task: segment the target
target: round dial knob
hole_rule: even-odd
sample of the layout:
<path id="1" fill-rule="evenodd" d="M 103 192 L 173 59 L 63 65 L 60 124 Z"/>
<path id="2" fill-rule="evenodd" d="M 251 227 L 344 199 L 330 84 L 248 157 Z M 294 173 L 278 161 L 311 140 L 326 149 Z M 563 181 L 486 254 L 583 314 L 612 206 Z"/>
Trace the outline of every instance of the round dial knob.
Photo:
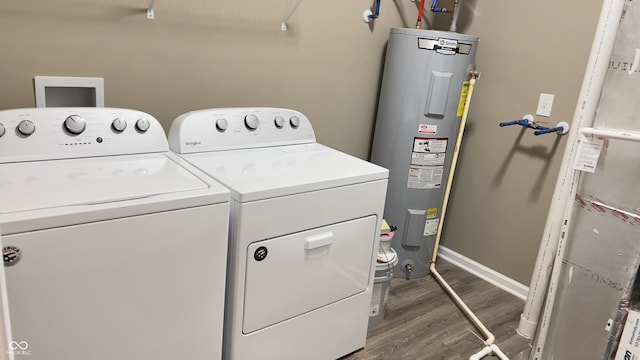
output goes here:
<path id="1" fill-rule="evenodd" d="M 285 119 L 281 116 L 276 116 L 274 119 L 274 123 L 277 128 L 283 128 L 285 123 Z"/>
<path id="2" fill-rule="evenodd" d="M 215 124 L 218 131 L 223 132 L 228 128 L 228 122 L 226 119 L 222 118 L 218 119 L 217 119 Z"/>
<path id="3" fill-rule="evenodd" d="M 246 116 L 244 120 L 246 128 L 250 130 L 254 130 L 258 128 L 259 123 L 259 119 L 256 115 L 250 114 Z"/>
<path id="4" fill-rule="evenodd" d="M 300 119 L 296 116 L 292 116 L 290 119 L 290 124 L 292 128 L 298 128 L 298 127 L 300 123 Z"/>
<path id="5" fill-rule="evenodd" d="M 64 122 L 64 128 L 69 132 L 72 134 L 76 134 L 76 135 L 81 133 L 85 130 L 86 126 L 86 124 L 85 119 L 80 116 L 76 115 L 72 115 L 68 117 L 67 117 Z"/>
<path id="6" fill-rule="evenodd" d="M 121 132 L 125 130 L 127 126 L 127 122 L 124 119 L 120 118 L 115 118 L 112 123 L 111 125 L 113 130 L 117 132 Z"/>
<path id="7" fill-rule="evenodd" d="M 5 134 L 6 130 L 4 126 L 2 126 L 4 125 L 0 123 L 0 137 L 1 137 Z"/>
<path id="8" fill-rule="evenodd" d="M 141 132 L 146 132 L 150 127 L 150 123 L 147 119 L 143 118 L 141 118 L 137 120 L 135 124 L 136 129 Z"/>
<path id="9" fill-rule="evenodd" d="M 19 133 L 25 136 L 29 136 L 35 132 L 35 126 L 31 121 L 27 120 L 23 120 L 19 123 L 17 128 Z"/>

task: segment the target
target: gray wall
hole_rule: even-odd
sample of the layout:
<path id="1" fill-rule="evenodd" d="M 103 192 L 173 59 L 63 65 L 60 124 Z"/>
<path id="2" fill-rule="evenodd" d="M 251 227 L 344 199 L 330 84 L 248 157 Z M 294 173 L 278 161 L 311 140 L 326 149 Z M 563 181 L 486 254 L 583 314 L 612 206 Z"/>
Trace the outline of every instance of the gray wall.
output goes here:
<path id="1" fill-rule="evenodd" d="M 417 3 L 406 0 L 382 0 L 381 16 L 372 27 L 362 21 L 362 12 L 374 3 L 368 0 L 304 0 L 289 22 L 289 31 L 281 32 L 280 24 L 298 0 L 157 0 L 155 8 L 156 20 L 145 19 L 150 0 L 7 0 L 0 2 L 0 109 L 34 106 L 33 81 L 34 75 L 104 77 L 106 106 L 135 108 L 155 115 L 166 128 L 177 115 L 190 110 L 224 106 L 278 106 L 296 108 L 311 118 L 319 141 L 364 159 L 369 155 L 386 40 L 390 26 L 414 27 Z M 556 94 L 551 123 L 571 120 L 600 7 L 601 1 L 487 1 L 466 0 L 458 30 L 481 37 L 477 65 L 482 74 L 475 92 L 442 244 L 527 285 L 529 281 L 564 145 L 562 141 L 555 143 L 555 136 L 535 137 L 516 128 L 498 128 L 497 123 L 535 112 L 539 92 Z M 447 28 L 448 15 L 431 16 L 436 27 Z"/>
<path id="2" fill-rule="evenodd" d="M 552 134 L 535 137 L 532 130 L 525 130 L 520 127 L 498 127 L 498 122 L 520 119 L 523 114 L 535 114 L 540 92 L 555 94 L 551 118 L 535 116 L 537 120 L 547 120 L 552 127 L 562 120 L 571 123 L 602 3 L 601 1 L 493 1 L 469 0 L 464 2 L 464 10 L 458 31 L 475 35 L 481 38 L 476 60 L 478 69 L 482 74 L 475 89 L 446 221 L 443 236 L 443 245 L 528 286 L 537 254 L 566 141 Z"/>

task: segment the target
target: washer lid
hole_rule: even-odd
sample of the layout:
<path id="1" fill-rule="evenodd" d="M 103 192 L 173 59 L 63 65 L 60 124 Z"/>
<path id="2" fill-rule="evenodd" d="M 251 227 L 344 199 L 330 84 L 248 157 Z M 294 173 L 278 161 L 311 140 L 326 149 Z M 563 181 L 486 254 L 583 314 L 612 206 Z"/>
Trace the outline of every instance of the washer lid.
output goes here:
<path id="1" fill-rule="evenodd" d="M 240 202 L 252 201 L 360 183 L 388 178 L 388 170 L 374 164 L 319 144 L 308 144 L 226 151 L 186 154 L 182 157 L 229 188 L 233 199 Z"/>
<path id="2" fill-rule="evenodd" d="M 169 153 L 146 154 L 28 162 L 0 164 L 0 214 L 67 206 L 99 204 L 151 197 L 155 195 L 176 193 L 213 187 L 169 157 Z M 228 193 L 222 186 L 218 186 L 220 202 L 228 201 Z"/>

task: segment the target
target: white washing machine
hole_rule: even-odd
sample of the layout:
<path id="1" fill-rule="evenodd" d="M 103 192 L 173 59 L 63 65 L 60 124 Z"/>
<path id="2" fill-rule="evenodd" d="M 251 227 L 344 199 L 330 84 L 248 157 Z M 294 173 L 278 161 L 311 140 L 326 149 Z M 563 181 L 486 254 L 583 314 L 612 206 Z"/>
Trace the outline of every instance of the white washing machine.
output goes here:
<path id="1" fill-rule="evenodd" d="M 384 205 L 388 174 L 386 169 L 317 143 L 310 121 L 301 113 L 293 110 L 274 108 L 225 108 L 196 111 L 179 116 L 169 130 L 169 146 L 193 165 L 212 176 L 231 190 L 231 209 L 225 331 L 223 358 L 230 360 L 276 360 L 291 359 L 322 360 L 335 359 L 365 346 L 374 275 L 380 224 Z"/>
<path id="2" fill-rule="evenodd" d="M 148 114 L 130 109 L 100 108 L 38 108 L 0 111 L 0 225 L 8 305 L 3 315 L 8 319 L 9 354 L 17 359 L 42 360 L 102 360 L 221 359 L 229 204 L 229 191 L 169 151 L 165 133 L 157 120 Z"/>

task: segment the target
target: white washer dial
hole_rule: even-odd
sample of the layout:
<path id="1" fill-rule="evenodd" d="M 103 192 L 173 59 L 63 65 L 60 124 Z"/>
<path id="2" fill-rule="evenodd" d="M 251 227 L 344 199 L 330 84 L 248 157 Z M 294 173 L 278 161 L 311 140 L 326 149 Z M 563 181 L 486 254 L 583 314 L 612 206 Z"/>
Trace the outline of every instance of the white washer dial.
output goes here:
<path id="1" fill-rule="evenodd" d="M 84 131 L 86 127 L 86 124 L 85 119 L 78 115 L 70 115 L 65 119 L 64 124 L 64 128 L 69 132 L 76 135 L 80 134 Z"/>
<path id="2" fill-rule="evenodd" d="M 258 128 L 259 124 L 259 119 L 256 115 L 252 114 L 246 115 L 244 120 L 246 128 L 250 130 L 254 130 Z"/>
<path id="3" fill-rule="evenodd" d="M 296 116 L 292 116 L 290 119 L 290 124 L 292 128 L 298 128 L 298 127 L 300 123 L 300 119 Z"/>
<path id="4" fill-rule="evenodd" d="M 220 118 L 216 120 L 216 129 L 221 132 L 225 132 L 228 127 L 228 122 L 227 120 L 223 118 Z"/>
<path id="5" fill-rule="evenodd" d="M 29 136 L 35 132 L 35 126 L 32 121 L 26 120 L 21 120 L 17 128 L 19 133 L 25 136 Z"/>
<path id="6" fill-rule="evenodd" d="M 118 117 L 114 119 L 111 125 L 113 130 L 114 130 L 117 132 L 121 132 L 125 130 L 127 126 L 127 122 L 123 119 Z"/>
<path id="7" fill-rule="evenodd" d="M 5 134 L 6 130 L 3 124 L 0 123 L 0 137 L 1 137 Z"/>
<path id="8" fill-rule="evenodd" d="M 144 133 L 145 132 L 150 128 L 150 123 L 147 119 L 143 118 L 141 118 L 137 120 L 135 126 L 137 130 Z"/>
<path id="9" fill-rule="evenodd" d="M 285 119 L 281 116 L 276 116 L 274 119 L 274 123 L 276 127 L 280 129 L 284 127 L 285 121 Z"/>

